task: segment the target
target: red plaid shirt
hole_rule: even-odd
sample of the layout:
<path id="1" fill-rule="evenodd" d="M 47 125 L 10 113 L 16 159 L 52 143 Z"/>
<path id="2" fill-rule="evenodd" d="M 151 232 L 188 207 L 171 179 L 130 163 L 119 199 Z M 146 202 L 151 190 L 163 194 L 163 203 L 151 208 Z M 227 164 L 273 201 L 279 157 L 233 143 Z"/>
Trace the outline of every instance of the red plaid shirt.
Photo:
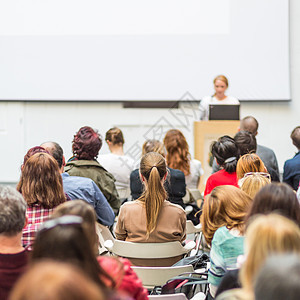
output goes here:
<path id="1" fill-rule="evenodd" d="M 36 232 L 37 232 L 40 225 L 48 219 L 53 210 L 53 208 L 49 209 L 48 208 L 44 208 L 40 205 L 39 204 L 35 204 L 35 205 L 28 207 L 27 208 L 26 214 L 28 219 L 28 224 L 24 227 L 22 237 L 22 243 L 24 247 L 26 246 L 30 246 L 33 244 Z"/>

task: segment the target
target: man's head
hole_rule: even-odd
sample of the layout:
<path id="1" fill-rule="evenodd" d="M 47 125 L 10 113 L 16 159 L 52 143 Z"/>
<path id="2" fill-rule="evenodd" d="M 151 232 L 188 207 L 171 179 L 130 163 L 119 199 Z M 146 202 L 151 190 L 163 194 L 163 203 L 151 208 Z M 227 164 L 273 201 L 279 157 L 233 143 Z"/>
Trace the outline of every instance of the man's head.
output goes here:
<path id="1" fill-rule="evenodd" d="M 239 131 L 234 137 L 235 142 L 239 149 L 239 152 L 240 156 L 251 153 L 255 153 L 257 148 L 257 144 L 256 139 L 254 135 L 247 131 Z"/>
<path id="2" fill-rule="evenodd" d="M 295 145 L 299 151 L 300 149 L 300 126 L 297 126 L 292 132 L 290 138 L 291 136 L 292 142 L 293 140 L 293 145 Z"/>
<path id="3" fill-rule="evenodd" d="M 42 144 L 41 143 L 41 147 L 42 147 L 48 151 L 50 155 L 54 157 L 58 164 L 60 169 L 65 166 L 65 161 L 63 153 L 63 149 L 61 147 L 58 143 L 49 141 Z"/>
<path id="4" fill-rule="evenodd" d="M 0 186 L 0 235 L 10 236 L 14 236 L 21 232 L 25 225 L 26 219 L 26 209 L 27 205 L 21 194 L 15 189 L 8 186 Z"/>
<path id="5" fill-rule="evenodd" d="M 244 118 L 240 121 L 240 130 L 243 131 L 247 131 L 251 133 L 255 136 L 257 135 L 258 128 L 259 126 L 258 122 L 255 118 L 251 116 L 248 116 Z"/>

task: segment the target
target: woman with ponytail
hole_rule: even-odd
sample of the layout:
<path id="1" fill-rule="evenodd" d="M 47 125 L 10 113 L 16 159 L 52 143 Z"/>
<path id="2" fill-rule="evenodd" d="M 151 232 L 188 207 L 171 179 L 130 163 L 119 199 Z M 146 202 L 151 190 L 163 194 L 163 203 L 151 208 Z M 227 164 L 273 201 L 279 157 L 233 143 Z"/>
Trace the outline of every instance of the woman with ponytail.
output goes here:
<path id="1" fill-rule="evenodd" d="M 144 155 L 141 160 L 140 167 L 140 176 L 144 186 L 144 191 L 141 197 L 134 201 L 128 202 L 121 207 L 115 232 L 117 239 L 133 242 L 150 243 L 158 243 L 176 241 L 184 242 L 186 235 L 186 215 L 184 211 L 180 206 L 167 201 L 167 194 L 164 187 L 164 182 L 167 176 L 167 171 L 166 162 L 162 155 L 155 152 L 151 152 Z M 147 261 L 136 260 L 132 260 L 133 264 L 148 266 L 169 266 L 181 258 L 169 258 L 158 260 L 147 259 Z"/>

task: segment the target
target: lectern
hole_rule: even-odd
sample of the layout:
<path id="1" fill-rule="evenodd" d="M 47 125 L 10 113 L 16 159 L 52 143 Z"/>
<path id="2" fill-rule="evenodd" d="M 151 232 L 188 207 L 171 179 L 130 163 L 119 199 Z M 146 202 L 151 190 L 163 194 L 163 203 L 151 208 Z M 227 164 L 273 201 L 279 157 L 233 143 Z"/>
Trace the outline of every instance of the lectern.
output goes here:
<path id="1" fill-rule="evenodd" d="M 209 165 L 209 160 L 210 146 L 212 142 L 216 140 L 220 137 L 224 135 L 228 135 L 232 137 L 236 134 L 240 123 L 240 121 L 194 121 L 194 154 L 195 158 L 201 161 L 204 172 L 204 176 L 202 176 L 199 189 L 200 187 L 201 193 L 204 189 L 206 180 L 211 175 L 212 169 Z"/>

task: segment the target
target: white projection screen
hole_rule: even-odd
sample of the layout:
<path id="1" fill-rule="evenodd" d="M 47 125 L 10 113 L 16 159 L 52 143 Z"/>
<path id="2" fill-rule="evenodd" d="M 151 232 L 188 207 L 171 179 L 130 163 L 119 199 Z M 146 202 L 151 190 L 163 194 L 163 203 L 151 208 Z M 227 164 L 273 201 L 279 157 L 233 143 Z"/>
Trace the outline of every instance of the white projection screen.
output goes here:
<path id="1" fill-rule="evenodd" d="M 289 0 L 112 0 L 0 0 L 0 100 L 61 101 L 158 101 L 179 100 L 187 91 L 197 100 L 213 93 L 213 79 L 216 75 L 223 74 L 229 78 L 230 86 L 228 93 L 242 100 L 253 101 L 275 101 L 290 100 L 289 57 Z"/>

